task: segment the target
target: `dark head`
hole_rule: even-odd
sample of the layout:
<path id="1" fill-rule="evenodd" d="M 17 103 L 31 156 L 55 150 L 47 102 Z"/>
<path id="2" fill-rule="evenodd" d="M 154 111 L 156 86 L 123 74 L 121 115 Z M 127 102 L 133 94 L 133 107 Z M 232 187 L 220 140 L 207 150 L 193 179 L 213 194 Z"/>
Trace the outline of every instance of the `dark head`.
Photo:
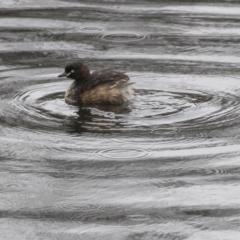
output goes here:
<path id="1" fill-rule="evenodd" d="M 90 74 L 88 67 L 83 64 L 84 63 L 79 62 L 75 62 L 68 64 L 65 68 L 65 72 L 64 72 L 57 77 L 66 77 L 77 80 L 82 80 L 87 78 Z"/>

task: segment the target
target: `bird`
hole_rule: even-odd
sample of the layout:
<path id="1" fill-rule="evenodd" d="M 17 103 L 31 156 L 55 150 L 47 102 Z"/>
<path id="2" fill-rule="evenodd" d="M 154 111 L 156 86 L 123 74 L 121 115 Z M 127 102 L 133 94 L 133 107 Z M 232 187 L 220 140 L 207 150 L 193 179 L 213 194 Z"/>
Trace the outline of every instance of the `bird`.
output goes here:
<path id="1" fill-rule="evenodd" d="M 90 72 L 88 67 L 82 62 L 78 61 L 67 64 L 63 73 L 57 77 L 66 77 L 74 80 L 68 88 L 65 93 L 65 102 L 68 104 L 78 105 L 79 104 L 105 104 L 118 105 L 126 103 L 134 98 L 135 91 L 132 86 L 134 83 L 130 81 L 129 77 L 125 73 L 109 69 L 97 70 L 91 73 Z"/>

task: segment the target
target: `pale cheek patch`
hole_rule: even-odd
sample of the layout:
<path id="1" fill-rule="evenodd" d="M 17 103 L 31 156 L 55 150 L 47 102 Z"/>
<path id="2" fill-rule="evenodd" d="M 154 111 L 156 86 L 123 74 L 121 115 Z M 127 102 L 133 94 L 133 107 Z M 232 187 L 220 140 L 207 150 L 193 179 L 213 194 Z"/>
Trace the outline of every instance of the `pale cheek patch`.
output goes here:
<path id="1" fill-rule="evenodd" d="M 73 72 L 74 74 L 74 70 L 72 70 L 67 74 L 66 75 L 67 77 L 71 75 Z"/>

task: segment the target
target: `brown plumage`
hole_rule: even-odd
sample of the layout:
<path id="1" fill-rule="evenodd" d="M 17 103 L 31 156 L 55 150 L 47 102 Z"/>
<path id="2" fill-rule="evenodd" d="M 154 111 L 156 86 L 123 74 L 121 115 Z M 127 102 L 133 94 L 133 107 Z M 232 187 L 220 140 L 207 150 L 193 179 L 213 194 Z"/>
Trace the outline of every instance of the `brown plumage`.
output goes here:
<path id="1" fill-rule="evenodd" d="M 65 94 L 65 101 L 70 104 L 79 104 L 83 103 L 90 104 L 90 103 L 97 104 L 121 104 L 126 102 L 134 98 L 134 91 L 132 88 L 132 83 L 127 75 L 121 72 L 110 70 L 100 70 L 96 71 L 91 74 L 90 73 L 87 66 L 86 66 L 80 62 L 77 62 L 69 64 L 65 67 L 65 72 L 59 75 L 59 77 L 67 76 L 66 77 L 74 79 L 73 83 L 70 85 Z"/>

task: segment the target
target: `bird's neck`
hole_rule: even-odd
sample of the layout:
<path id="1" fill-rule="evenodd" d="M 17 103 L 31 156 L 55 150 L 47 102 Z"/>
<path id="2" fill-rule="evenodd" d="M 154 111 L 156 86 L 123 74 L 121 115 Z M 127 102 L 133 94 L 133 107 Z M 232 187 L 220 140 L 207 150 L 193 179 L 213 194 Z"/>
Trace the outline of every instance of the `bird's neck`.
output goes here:
<path id="1" fill-rule="evenodd" d="M 88 67 L 83 65 L 79 70 L 79 71 L 76 72 L 75 79 L 77 82 L 83 82 L 90 76 L 90 72 L 88 68 Z"/>
<path id="2" fill-rule="evenodd" d="M 73 89 L 77 90 L 78 92 L 82 92 L 88 89 L 88 80 L 86 79 L 80 78 L 82 79 L 77 79 L 72 82 L 71 87 Z"/>

